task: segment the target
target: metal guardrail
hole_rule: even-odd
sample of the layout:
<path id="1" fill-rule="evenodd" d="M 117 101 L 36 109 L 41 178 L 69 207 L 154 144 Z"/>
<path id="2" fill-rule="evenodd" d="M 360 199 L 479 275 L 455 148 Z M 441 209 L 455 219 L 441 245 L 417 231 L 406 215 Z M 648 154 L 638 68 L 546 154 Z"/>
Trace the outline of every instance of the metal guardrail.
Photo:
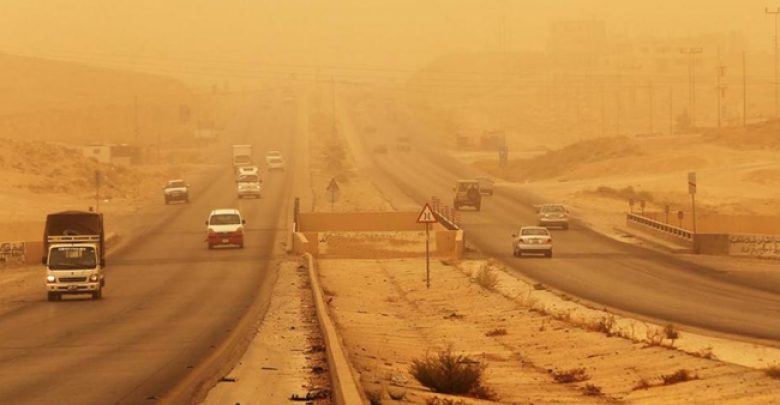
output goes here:
<path id="1" fill-rule="evenodd" d="M 627 213 L 627 221 L 633 223 L 651 228 L 688 241 L 693 242 L 694 238 L 694 233 L 688 230 L 657 221 L 643 216 L 631 213 Z"/>
<path id="2" fill-rule="evenodd" d="M 429 203 L 439 223 L 449 230 L 459 230 L 460 228 L 456 209 L 441 204 L 440 198 L 433 197 Z"/>

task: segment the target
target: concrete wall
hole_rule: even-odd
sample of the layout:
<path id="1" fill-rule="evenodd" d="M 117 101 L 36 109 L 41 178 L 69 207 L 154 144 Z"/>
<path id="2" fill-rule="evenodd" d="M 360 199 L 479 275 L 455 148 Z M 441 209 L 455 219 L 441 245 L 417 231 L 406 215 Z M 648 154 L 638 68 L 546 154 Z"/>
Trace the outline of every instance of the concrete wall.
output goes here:
<path id="1" fill-rule="evenodd" d="M 293 237 L 293 252 L 297 254 L 308 253 L 315 257 L 344 258 L 386 258 L 423 257 L 425 253 L 425 226 L 416 222 L 419 212 L 368 212 L 366 213 L 301 213 L 299 217 L 299 231 Z M 454 258 L 461 258 L 464 248 L 463 230 L 449 230 L 438 224 L 433 224 L 431 231 L 430 251 L 432 256 Z"/>
<path id="2" fill-rule="evenodd" d="M 303 232 L 314 231 L 414 231 L 425 230 L 425 226 L 416 222 L 419 213 L 415 212 L 363 212 L 359 213 L 300 213 L 300 226 L 299 231 Z M 435 223 L 432 229 L 443 227 Z"/>

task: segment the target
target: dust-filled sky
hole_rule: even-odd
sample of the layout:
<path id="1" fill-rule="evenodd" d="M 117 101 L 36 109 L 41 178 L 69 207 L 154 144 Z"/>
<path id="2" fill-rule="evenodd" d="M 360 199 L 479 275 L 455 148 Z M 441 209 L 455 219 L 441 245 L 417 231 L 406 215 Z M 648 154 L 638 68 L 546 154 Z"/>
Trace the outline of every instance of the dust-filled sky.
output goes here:
<path id="1" fill-rule="evenodd" d="M 130 67 L 167 73 L 191 73 L 207 78 L 238 78 L 255 74 L 258 70 L 270 75 L 298 66 L 416 69 L 439 55 L 455 51 L 498 51 L 505 45 L 508 50 L 544 49 L 549 21 L 594 18 L 606 21 L 610 34 L 629 36 L 682 36 L 704 32 L 740 31 L 748 38 L 750 47 L 759 50 L 771 48 L 772 18 L 764 14 L 764 6 L 778 7 L 758 0 L 709 1 L 705 0 L 664 0 L 640 2 L 621 0 L 229 0 L 0 0 L 0 51 Z"/>

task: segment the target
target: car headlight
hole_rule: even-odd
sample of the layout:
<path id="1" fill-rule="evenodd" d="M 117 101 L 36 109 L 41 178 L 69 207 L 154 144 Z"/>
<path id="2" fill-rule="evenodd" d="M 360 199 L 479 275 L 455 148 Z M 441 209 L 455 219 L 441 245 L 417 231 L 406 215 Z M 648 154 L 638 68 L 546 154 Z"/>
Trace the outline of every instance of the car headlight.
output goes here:
<path id="1" fill-rule="evenodd" d="M 98 274 L 92 274 L 91 276 L 90 274 L 89 281 L 92 282 L 96 282 L 100 279 L 99 278 Z"/>
<path id="2" fill-rule="evenodd" d="M 56 277 L 52 275 L 50 275 L 46 277 L 47 284 L 48 283 L 55 283 L 56 281 Z"/>

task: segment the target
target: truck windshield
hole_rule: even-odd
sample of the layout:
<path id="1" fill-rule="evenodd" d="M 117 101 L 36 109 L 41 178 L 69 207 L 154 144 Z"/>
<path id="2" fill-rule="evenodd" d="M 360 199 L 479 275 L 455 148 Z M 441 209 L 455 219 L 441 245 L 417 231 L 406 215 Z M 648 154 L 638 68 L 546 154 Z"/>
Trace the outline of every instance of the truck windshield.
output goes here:
<path id="1" fill-rule="evenodd" d="M 51 249 L 49 256 L 49 269 L 54 270 L 87 269 L 93 269 L 97 266 L 95 250 L 93 247 L 58 247 Z"/>

